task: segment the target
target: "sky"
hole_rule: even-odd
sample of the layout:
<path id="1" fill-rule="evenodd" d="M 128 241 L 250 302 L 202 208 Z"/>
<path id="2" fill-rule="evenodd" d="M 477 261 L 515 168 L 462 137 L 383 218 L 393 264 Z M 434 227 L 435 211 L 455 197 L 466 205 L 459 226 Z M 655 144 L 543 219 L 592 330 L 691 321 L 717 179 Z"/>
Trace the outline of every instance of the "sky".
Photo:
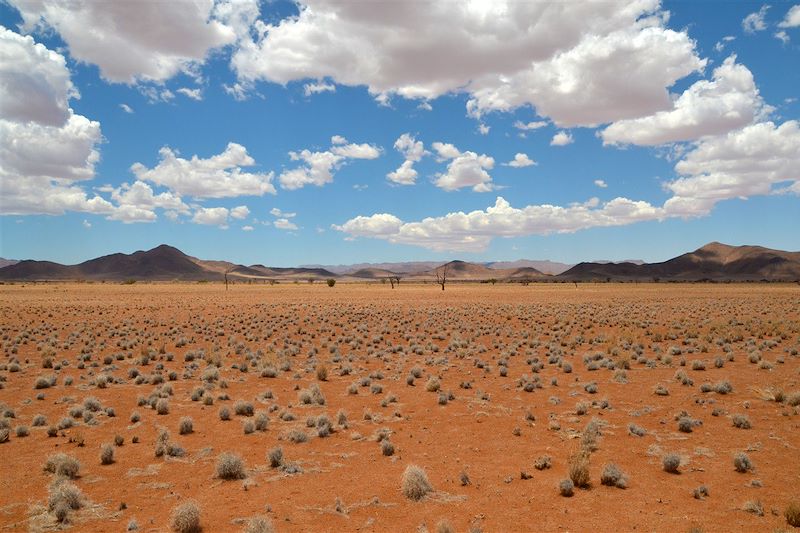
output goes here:
<path id="1" fill-rule="evenodd" d="M 800 251 L 800 5 L 789 2 L 705 1 L 525 2 L 482 1 L 356 2 L 259 2 L 255 0 L 104 1 L 8 0 L 0 3 L 0 257 L 75 263 L 114 252 L 129 253 L 167 243 L 196 257 L 275 266 L 454 259 L 473 261 L 548 259 L 570 263 L 595 259 L 662 261 L 714 241 Z"/>

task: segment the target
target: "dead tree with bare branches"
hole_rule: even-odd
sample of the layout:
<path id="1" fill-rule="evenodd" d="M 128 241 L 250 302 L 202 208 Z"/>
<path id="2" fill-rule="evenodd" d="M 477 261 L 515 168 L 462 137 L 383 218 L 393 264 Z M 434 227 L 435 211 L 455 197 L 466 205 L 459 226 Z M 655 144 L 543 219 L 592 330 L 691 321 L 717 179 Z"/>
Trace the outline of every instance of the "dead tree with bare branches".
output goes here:
<path id="1" fill-rule="evenodd" d="M 235 267 L 230 267 L 224 271 L 224 277 L 226 292 L 228 289 L 228 274 L 233 271 Z"/>
<path id="2" fill-rule="evenodd" d="M 437 284 L 441 285 L 442 291 L 444 291 L 447 278 L 448 264 L 445 264 L 435 270 Z"/>

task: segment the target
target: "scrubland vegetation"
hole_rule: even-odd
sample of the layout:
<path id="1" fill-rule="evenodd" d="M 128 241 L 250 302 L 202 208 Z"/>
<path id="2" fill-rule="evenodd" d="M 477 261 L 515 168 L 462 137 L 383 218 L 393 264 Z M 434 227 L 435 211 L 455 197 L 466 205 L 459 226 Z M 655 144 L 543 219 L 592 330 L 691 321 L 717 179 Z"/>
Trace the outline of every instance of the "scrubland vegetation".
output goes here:
<path id="1" fill-rule="evenodd" d="M 0 467 L 0 526 L 7 530 L 144 531 L 450 531 L 597 530 L 598 523 L 610 530 L 785 530 L 800 524 L 800 294 L 796 286 L 591 285 L 511 286 L 403 286 L 399 288 L 322 284 L 259 288 L 174 285 L 101 286 L 57 284 L 0 287 L 0 451 L 5 459 Z"/>

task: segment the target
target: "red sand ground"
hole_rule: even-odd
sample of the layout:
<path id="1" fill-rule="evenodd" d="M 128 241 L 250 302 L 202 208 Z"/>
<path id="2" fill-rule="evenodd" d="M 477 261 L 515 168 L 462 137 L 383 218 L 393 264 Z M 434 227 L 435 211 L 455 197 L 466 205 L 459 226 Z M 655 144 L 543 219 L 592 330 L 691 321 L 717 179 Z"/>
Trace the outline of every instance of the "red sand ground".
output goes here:
<path id="1" fill-rule="evenodd" d="M 81 475 L 75 482 L 87 499 L 84 508 L 69 515 L 73 531 L 124 531 L 132 518 L 142 531 L 169 531 L 171 509 L 189 497 L 199 502 L 204 532 L 241 531 L 250 516 L 267 515 L 277 531 L 435 531 L 440 520 L 447 519 L 457 531 L 690 531 L 766 531 L 789 528 L 782 514 L 788 502 L 800 500 L 800 407 L 765 399 L 770 388 L 796 394 L 800 389 L 800 288 L 796 285 L 502 285 L 449 285 L 444 293 L 433 285 L 303 285 L 252 286 L 188 285 L 31 284 L 0 287 L 0 323 L 5 357 L 0 362 L 0 404 L 14 411 L 9 442 L 0 444 L 0 530 L 48 530 L 61 528 L 46 508 L 51 475 L 41 469 L 51 453 L 67 452 L 81 461 Z M 582 431 L 593 417 L 603 422 L 600 438 L 590 460 L 591 486 L 566 499 L 558 494 L 557 483 L 567 477 L 568 456 L 578 448 Z M 209 363 L 196 359 L 197 369 L 184 378 L 184 353 L 201 349 L 220 358 L 220 381 L 208 393 L 216 399 L 211 407 L 189 398 Z M 79 423 L 49 439 L 45 431 L 91 395 L 116 411 L 115 418 L 98 413 L 95 424 Z M 241 399 L 253 402 L 256 411 L 271 409 L 268 431 L 244 435 L 242 415 L 221 422 L 217 411 Z M 131 367 L 148 376 L 161 373 L 173 391 L 166 416 L 136 402 L 161 387 L 128 378 Z M 436 492 L 417 502 L 406 499 L 399 488 L 407 464 L 424 467 Z M 225 450 L 240 454 L 247 466 L 246 480 L 223 481 L 214 477 L 216 457 Z M 155 440 L 161 426 L 188 452 L 181 458 L 155 458 Z M 627 384 L 615 381 L 615 369 L 588 370 L 585 356 L 594 354 L 619 364 L 628 359 Z M 626 490 L 600 485 L 600 472 L 607 462 L 614 462 L 629 476 Z M 290 475 L 269 467 L 265 453 L 277 445 L 303 472 Z M 336 432 L 323 439 L 306 426 L 306 417 L 328 414 Z M 317 382 L 327 400 L 324 406 L 302 406 L 297 393 Z M 125 438 L 112 465 L 100 465 L 99 448 L 119 435 Z M 442 390 L 456 397 L 444 406 L 425 386 L 430 376 L 440 376 Z M 669 451 L 682 455 L 680 475 L 663 472 L 660 456 Z M 674 416 L 684 410 L 701 424 L 691 433 L 679 433 Z M 744 450 L 755 465 L 753 472 L 736 473 L 731 457 Z M 397 452 L 384 457 L 374 434 L 386 427 Z M 261 366 L 289 361 L 292 369 L 273 378 L 259 376 Z M 732 394 L 701 393 L 700 385 L 729 380 Z M 348 386 L 378 371 L 384 376 L 351 395 Z M 293 444 L 284 437 L 294 428 L 308 432 L 309 442 Z M 179 436 L 178 423 L 183 416 L 192 416 L 195 433 Z M 36 377 L 57 375 L 56 386 L 35 391 Z M 764 517 L 741 510 L 746 501 L 761 501 Z M 67 362 L 59 371 L 41 366 L 50 345 L 54 363 Z M 526 393 L 519 379 L 538 376 L 541 387 Z M 753 428 L 735 429 L 731 416 L 746 414 Z M 552 468 L 538 471 L 532 465 L 542 454 L 552 457 Z M 98 388 L 93 378 L 105 373 L 120 381 Z M 424 371 L 412 388 L 405 380 L 414 365 Z M 328 367 L 328 381 L 318 382 L 314 369 L 319 362 Z M 260 349 L 247 373 L 233 368 Z M 695 384 L 685 387 L 673 379 L 683 369 Z M 711 496 L 695 500 L 691 492 L 704 483 Z M 648 430 L 642 438 L 627 433 L 630 422 Z M 749 363 L 748 356 L 756 348 L 767 365 Z M 77 368 L 81 351 L 92 354 L 84 369 Z M 347 412 L 347 428 L 336 425 L 339 410 Z M 36 414 L 45 415 L 47 426 L 31 427 Z M 153 361 L 140 366 L 142 351 L 152 350 Z M 576 415 L 578 402 L 590 403 L 587 415 Z M 298 418 L 287 422 L 278 417 L 287 408 Z M 668 397 L 653 394 L 659 382 L 669 390 Z M 30 436 L 16 437 L 18 425 L 30 427 Z M 120 353 L 123 358 L 104 365 L 104 356 Z M 574 371 L 565 374 L 557 360 L 570 363 Z M 507 360 L 507 377 L 500 376 L 500 359 Z M 697 359 L 705 361 L 706 370 L 691 370 Z M 130 424 L 131 412 L 141 412 L 141 422 Z M 597 394 L 585 392 L 589 381 L 597 383 Z M 467 472 L 471 484 L 462 487 L 460 473 Z M 343 364 L 352 367 L 349 375 L 339 375 Z M 397 403 L 380 404 L 392 393 Z M 544 366 L 536 374 L 534 357 Z"/>

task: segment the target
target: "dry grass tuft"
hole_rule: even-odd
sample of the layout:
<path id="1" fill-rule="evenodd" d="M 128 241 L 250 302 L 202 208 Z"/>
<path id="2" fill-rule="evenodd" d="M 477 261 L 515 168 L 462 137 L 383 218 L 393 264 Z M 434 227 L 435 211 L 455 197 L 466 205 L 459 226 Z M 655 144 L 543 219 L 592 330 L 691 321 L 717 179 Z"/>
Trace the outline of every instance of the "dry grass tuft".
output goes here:
<path id="1" fill-rule="evenodd" d="M 415 501 L 419 501 L 429 493 L 434 491 L 427 477 L 425 470 L 418 466 L 412 464 L 407 466 L 403 474 L 401 484 L 403 494 L 408 498 Z"/>

